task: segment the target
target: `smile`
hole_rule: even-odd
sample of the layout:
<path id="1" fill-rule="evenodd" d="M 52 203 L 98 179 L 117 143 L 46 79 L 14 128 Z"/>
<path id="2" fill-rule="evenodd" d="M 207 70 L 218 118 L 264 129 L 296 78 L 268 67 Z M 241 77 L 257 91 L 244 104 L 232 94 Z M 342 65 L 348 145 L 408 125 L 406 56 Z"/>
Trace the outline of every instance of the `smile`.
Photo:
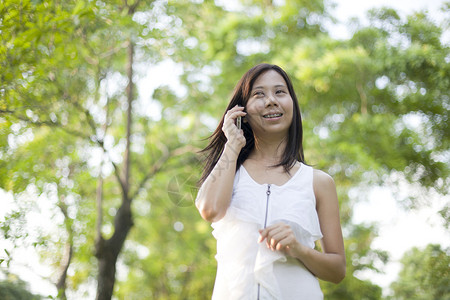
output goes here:
<path id="1" fill-rule="evenodd" d="M 282 113 L 276 113 L 272 114 L 268 114 L 263 116 L 265 118 L 274 118 L 281 117 L 282 115 Z"/>

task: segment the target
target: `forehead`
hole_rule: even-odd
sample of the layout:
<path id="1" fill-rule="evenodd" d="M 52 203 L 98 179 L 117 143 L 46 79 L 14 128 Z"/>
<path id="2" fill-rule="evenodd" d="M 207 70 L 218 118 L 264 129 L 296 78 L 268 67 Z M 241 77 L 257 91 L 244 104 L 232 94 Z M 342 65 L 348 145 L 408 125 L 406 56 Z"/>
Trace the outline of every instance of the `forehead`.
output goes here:
<path id="1" fill-rule="evenodd" d="M 277 71 L 273 70 L 269 70 L 257 77 L 253 85 L 252 89 L 259 88 L 277 86 L 283 85 L 281 86 L 286 86 L 286 83 L 284 79 Z"/>

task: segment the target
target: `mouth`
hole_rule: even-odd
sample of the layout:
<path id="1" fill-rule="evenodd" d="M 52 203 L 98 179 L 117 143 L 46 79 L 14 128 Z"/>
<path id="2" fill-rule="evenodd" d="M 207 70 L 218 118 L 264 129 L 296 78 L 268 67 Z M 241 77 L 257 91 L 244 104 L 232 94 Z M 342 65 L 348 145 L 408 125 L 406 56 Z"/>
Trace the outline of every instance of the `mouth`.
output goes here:
<path id="1" fill-rule="evenodd" d="M 263 115 L 263 117 L 268 119 L 273 118 L 277 118 L 282 116 L 284 114 L 280 113 L 273 113 L 269 114 Z"/>

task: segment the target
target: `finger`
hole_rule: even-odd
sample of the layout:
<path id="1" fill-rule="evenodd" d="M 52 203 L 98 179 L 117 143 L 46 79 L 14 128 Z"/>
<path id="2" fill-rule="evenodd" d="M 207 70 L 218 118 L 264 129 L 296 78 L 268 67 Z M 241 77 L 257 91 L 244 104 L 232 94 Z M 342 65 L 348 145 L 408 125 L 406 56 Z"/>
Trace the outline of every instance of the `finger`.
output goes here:
<path id="1" fill-rule="evenodd" d="M 242 117 L 241 118 L 246 116 L 246 112 L 241 111 L 237 111 L 229 115 L 229 117 L 224 121 L 230 124 L 237 125 L 237 118 L 240 117 Z"/>
<path id="2" fill-rule="evenodd" d="M 224 115 L 226 116 L 230 116 L 230 115 L 235 113 L 238 112 L 243 112 L 245 108 L 241 106 L 237 106 L 236 104 L 236 106 L 228 110 L 226 114 Z"/>
<path id="3" fill-rule="evenodd" d="M 238 105 L 234 106 L 231 110 L 236 111 L 242 111 L 246 108 L 245 107 Z"/>
<path id="4" fill-rule="evenodd" d="M 244 112 L 244 107 L 236 106 L 235 107 L 227 111 L 226 116 L 225 114 L 225 119 L 229 120 L 233 120 L 237 118 L 238 116 L 242 116 L 242 117 L 246 115 L 246 112 Z"/>
<path id="5" fill-rule="evenodd" d="M 259 230 L 260 236 L 258 240 L 260 242 L 264 241 L 265 239 L 269 239 L 271 235 L 270 236 L 271 229 L 268 227 L 264 228 L 266 229 L 261 229 Z"/>
<path id="6" fill-rule="evenodd" d="M 274 226 L 268 229 L 268 235 L 272 236 L 271 237 L 276 235 L 282 232 L 287 231 L 285 230 L 287 229 L 282 226 Z"/>
<path id="7" fill-rule="evenodd" d="M 282 244 L 283 248 L 285 248 L 291 245 L 292 245 L 295 240 L 295 238 L 290 234 L 289 234 L 284 237 L 285 238 L 280 239 L 279 243 Z"/>
<path id="8" fill-rule="evenodd" d="M 272 244 L 277 242 L 281 240 L 286 238 L 289 234 L 289 232 L 284 231 L 280 231 L 277 233 L 272 235 L 270 239 Z"/>
<path id="9" fill-rule="evenodd" d="M 269 226 L 265 227 L 267 228 L 261 229 L 259 230 L 260 234 L 264 236 L 269 236 L 273 235 L 273 233 L 278 231 L 277 227 L 273 225 Z"/>
<path id="10" fill-rule="evenodd" d="M 262 242 L 266 237 L 269 242 L 273 236 L 279 234 L 287 229 L 290 229 L 290 227 L 285 224 L 281 222 L 269 226 L 264 229 L 260 229 L 259 231 L 260 233 L 260 237 L 259 241 Z"/>
<path id="11" fill-rule="evenodd" d="M 293 237 L 293 233 L 290 226 L 282 223 L 281 224 L 277 224 L 277 226 L 272 226 L 272 228 L 268 229 L 267 237 L 266 238 L 268 242 L 268 248 L 269 246 L 272 250 L 285 248 L 283 247 L 288 244 L 292 241 Z M 281 246 L 278 246 L 279 243 L 281 243 Z"/>
<path id="12" fill-rule="evenodd" d="M 265 237 L 264 237 L 261 235 L 259 235 L 258 240 L 257 242 L 260 243 L 264 241 Z"/>
<path id="13" fill-rule="evenodd" d="M 223 123 L 222 130 L 225 132 L 227 132 L 235 134 L 241 133 L 241 135 L 243 135 L 243 131 L 240 131 L 237 126 L 235 119 L 231 118 L 226 120 L 225 119 L 224 125 Z"/>
<path id="14" fill-rule="evenodd" d="M 267 229 L 267 233 L 266 235 L 269 240 L 281 234 L 284 235 L 283 232 L 287 231 L 285 229 L 285 228 L 278 226 L 274 227 L 272 227 Z"/>
<path id="15" fill-rule="evenodd" d="M 271 236 L 276 232 L 277 232 L 278 225 L 276 224 L 268 226 L 266 228 L 262 229 L 259 230 L 260 234 L 265 237 Z"/>
<path id="16" fill-rule="evenodd" d="M 287 241 L 288 239 L 288 233 L 284 232 L 281 232 L 276 235 L 273 236 L 270 240 L 270 247 L 273 249 L 277 249 L 279 244 L 283 241 L 283 245 L 285 245 L 284 241 Z"/>
<path id="17" fill-rule="evenodd" d="M 285 249 L 286 247 L 284 243 L 284 240 L 280 241 L 279 241 L 276 246 L 275 248 L 277 251 L 281 251 Z"/>
<path id="18" fill-rule="evenodd" d="M 265 238 L 266 240 L 267 234 L 267 230 L 265 229 L 260 229 L 259 231 L 260 235 L 258 239 L 258 243 L 260 243 L 264 241 Z"/>

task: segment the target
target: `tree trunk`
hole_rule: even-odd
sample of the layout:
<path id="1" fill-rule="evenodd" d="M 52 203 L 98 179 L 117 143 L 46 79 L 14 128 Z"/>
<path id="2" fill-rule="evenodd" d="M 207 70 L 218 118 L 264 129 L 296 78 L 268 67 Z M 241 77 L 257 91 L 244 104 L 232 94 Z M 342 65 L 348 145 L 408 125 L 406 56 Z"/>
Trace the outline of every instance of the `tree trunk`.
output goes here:
<path id="1" fill-rule="evenodd" d="M 101 232 L 101 224 L 97 224 L 96 252 L 96 256 L 98 260 L 98 282 L 96 300 L 110 300 L 113 294 L 115 281 L 117 260 L 127 236 L 133 224 L 132 220 L 131 205 L 132 199 L 129 194 L 130 186 L 129 180 L 130 160 L 130 152 L 132 117 L 133 87 L 133 65 L 134 49 L 133 44 L 130 40 L 128 47 L 128 52 L 127 75 L 129 81 L 127 88 L 127 98 L 128 106 L 127 110 L 126 149 L 124 153 L 123 174 L 116 172 L 116 177 L 122 189 L 122 202 L 116 214 L 114 221 L 114 232 L 111 238 L 107 240 L 104 239 Z M 97 199 L 99 202 L 101 206 L 101 199 Z M 100 211 L 101 207 L 97 209 Z M 98 221 L 101 222 L 100 218 Z"/>
<path id="2" fill-rule="evenodd" d="M 97 240 L 96 249 L 96 256 L 98 259 L 99 264 L 98 283 L 96 300 L 110 300 L 112 296 L 114 287 L 116 270 L 116 264 L 118 256 L 126 239 L 128 233 L 132 226 L 132 218 L 130 206 L 130 201 L 125 198 L 116 215 L 114 224 L 115 231 L 112 237 L 108 240 L 100 239 Z"/>
<path id="3" fill-rule="evenodd" d="M 116 267 L 116 259 L 112 254 L 108 252 L 103 254 L 98 260 L 99 266 L 98 264 L 99 271 L 98 282 L 97 293 L 96 300 L 108 300 L 112 298 L 114 288 Z"/>
<path id="4" fill-rule="evenodd" d="M 62 300 L 66 300 L 67 299 L 66 294 L 66 284 L 67 272 L 70 265 L 73 254 L 73 249 L 72 240 L 71 240 L 66 243 L 65 250 L 65 252 L 63 260 L 61 263 L 61 272 L 58 280 L 56 284 L 56 289 L 57 287 L 58 294 L 57 298 Z"/>
<path id="5" fill-rule="evenodd" d="M 65 300 L 67 299 L 66 294 L 66 285 L 67 273 L 72 260 L 73 254 L 73 231 L 69 217 L 67 211 L 67 205 L 65 202 L 65 195 L 60 195 L 58 206 L 64 216 L 64 224 L 66 228 L 68 235 L 68 239 L 66 243 L 64 252 L 63 257 L 60 263 L 60 273 L 58 279 L 56 283 L 56 287 L 58 292 L 57 299 Z"/>

